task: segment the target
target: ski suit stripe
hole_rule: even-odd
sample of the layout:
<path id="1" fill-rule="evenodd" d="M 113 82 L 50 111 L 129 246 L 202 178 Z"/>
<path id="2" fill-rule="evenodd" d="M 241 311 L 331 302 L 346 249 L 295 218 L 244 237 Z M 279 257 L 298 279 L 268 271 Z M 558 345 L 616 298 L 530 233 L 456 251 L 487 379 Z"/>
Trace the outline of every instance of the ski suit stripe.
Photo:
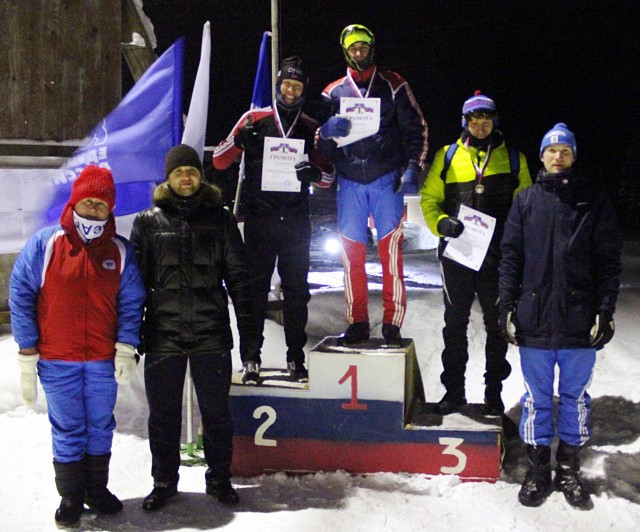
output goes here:
<path id="1" fill-rule="evenodd" d="M 399 327 L 401 326 L 406 312 L 406 292 L 404 283 L 403 264 L 401 249 L 403 237 L 403 227 L 401 223 L 395 230 L 381 240 L 379 244 L 379 250 L 381 262 L 383 269 L 383 299 L 384 309 L 383 323 L 390 323 Z"/>

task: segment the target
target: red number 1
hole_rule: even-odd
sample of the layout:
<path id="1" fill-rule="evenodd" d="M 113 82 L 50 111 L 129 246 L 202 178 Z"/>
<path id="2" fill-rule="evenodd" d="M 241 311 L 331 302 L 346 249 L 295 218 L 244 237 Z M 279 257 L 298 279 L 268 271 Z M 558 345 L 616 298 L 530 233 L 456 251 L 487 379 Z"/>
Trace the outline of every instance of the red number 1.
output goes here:
<path id="1" fill-rule="evenodd" d="M 368 404 L 359 403 L 358 400 L 357 365 L 350 365 L 349 368 L 342 378 L 340 379 L 339 384 L 343 384 L 347 379 L 351 378 L 351 399 L 350 403 L 344 403 L 341 405 L 343 409 L 348 410 L 365 410 L 368 408 Z"/>

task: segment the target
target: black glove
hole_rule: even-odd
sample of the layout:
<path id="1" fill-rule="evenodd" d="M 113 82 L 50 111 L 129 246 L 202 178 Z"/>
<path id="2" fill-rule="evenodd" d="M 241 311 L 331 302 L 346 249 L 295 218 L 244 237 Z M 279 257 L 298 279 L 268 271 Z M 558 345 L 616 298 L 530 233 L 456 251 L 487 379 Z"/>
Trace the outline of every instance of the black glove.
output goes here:
<path id="1" fill-rule="evenodd" d="M 448 216 L 450 217 L 443 218 L 438 222 L 437 227 L 438 232 L 442 235 L 447 236 L 452 238 L 456 238 L 460 236 L 464 229 L 464 224 L 457 218 L 452 216 Z"/>
<path id="2" fill-rule="evenodd" d="M 253 125 L 253 117 L 250 115 L 245 123 L 238 133 L 234 137 L 234 144 L 239 148 L 244 150 L 247 144 L 251 142 L 258 134 L 255 125 Z"/>
<path id="3" fill-rule="evenodd" d="M 607 311 L 600 311 L 596 317 L 590 332 L 590 345 L 594 347 L 598 350 L 603 348 L 613 337 L 615 332 L 615 323 L 612 315 Z"/>
<path id="4" fill-rule="evenodd" d="M 314 183 L 319 182 L 322 178 L 322 173 L 320 169 L 314 164 L 308 161 L 304 161 L 295 165 L 296 172 L 297 178 L 300 182 L 305 183 Z"/>
<path id="5" fill-rule="evenodd" d="M 517 323 L 515 309 L 509 308 L 501 311 L 499 321 L 500 329 L 503 336 L 506 341 L 514 345 L 518 345 L 516 337 Z"/>

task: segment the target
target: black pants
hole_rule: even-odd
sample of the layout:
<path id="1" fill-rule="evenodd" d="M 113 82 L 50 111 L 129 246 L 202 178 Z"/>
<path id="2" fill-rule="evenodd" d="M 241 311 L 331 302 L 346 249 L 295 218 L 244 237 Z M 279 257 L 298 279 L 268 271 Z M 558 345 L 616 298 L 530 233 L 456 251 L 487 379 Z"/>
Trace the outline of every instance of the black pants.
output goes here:
<path id="1" fill-rule="evenodd" d="M 271 289 L 271 280 L 277 258 L 277 270 L 280 277 L 283 294 L 283 318 L 285 338 L 287 346 L 287 362 L 304 362 L 305 356 L 303 349 L 307 341 L 305 330 L 308 319 L 307 305 L 310 299 L 309 285 L 307 280 L 309 269 L 309 256 L 311 229 L 308 214 L 297 215 L 285 217 L 269 216 L 249 216 L 245 222 L 244 233 L 246 250 L 254 276 L 257 301 L 256 305 L 262 333 L 264 327 L 269 293 Z"/>
<path id="2" fill-rule="evenodd" d="M 228 403 L 232 366 L 230 353 L 219 355 L 208 354 L 188 355 L 181 354 L 171 355 L 161 355 L 147 354 L 145 358 L 145 383 L 149 412 L 148 427 L 150 448 L 152 456 L 152 474 L 155 484 L 177 484 L 179 477 L 183 390 L 188 360 L 203 425 L 203 445 L 205 457 L 213 479 L 218 480 L 229 479 L 232 454 L 233 425 Z"/>
<path id="3" fill-rule="evenodd" d="M 443 280 L 445 312 L 444 316 L 445 326 L 443 330 L 444 348 L 442 355 L 443 371 L 441 375 L 441 383 L 449 390 L 464 390 L 466 366 L 469 358 L 467 332 L 472 305 L 476 294 L 482 310 L 484 325 L 487 336 L 485 347 L 485 372 L 484 377 L 486 385 L 500 385 L 510 374 L 511 368 L 506 359 L 508 344 L 502 337 L 499 326 L 498 287 L 498 263 L 494 261 L 486 261 L 478 272 L 446 258 L 441 258 L 441 265 Z"/>

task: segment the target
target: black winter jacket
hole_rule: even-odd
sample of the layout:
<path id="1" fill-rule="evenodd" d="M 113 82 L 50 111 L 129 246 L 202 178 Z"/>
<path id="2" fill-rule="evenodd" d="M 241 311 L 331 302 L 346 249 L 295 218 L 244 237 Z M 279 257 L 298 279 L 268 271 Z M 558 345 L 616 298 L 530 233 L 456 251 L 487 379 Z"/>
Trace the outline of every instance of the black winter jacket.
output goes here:
<path id="1" fill-rule="evenodd" d="M 574 348 L 588 348 L 590 331 L 599 310 L 614 314 L 619 287 L 621 245 L 614 209 L 608 197 L 586 180 L 570 171 L 551 175 L 541 169 L 534 185 L 520 192 L 514 201 L 506 224 L 501 246 L 502 254 L 499 285 L 501 312 L 516 308 L 517 339 L 520 346 L 547 349 Z"/>
<path id="2" fill-rule="evenodd" d="M 183 198 L 173 193 L 166 182 L 155 188 L 153 199 L 155 206 L 138 214 L 134 222 L 130 240 L 136 252 L 147 293 L 143 326 L 143 344 L 145 353 L 162 354 L 194 354 L 201 353 L 220 354 L 232 350 L 233 342 L 228 306 L 227 291 L 233 302 L 240 335 L 240 350 L 243 361 L 256 358 L 259 354 L 261 339 L 251 291 L 252 281 L 248 272 L 242 239 L 233 215 L 223 208 L 218 189 L 205 184 L 191 198 Z"/>

